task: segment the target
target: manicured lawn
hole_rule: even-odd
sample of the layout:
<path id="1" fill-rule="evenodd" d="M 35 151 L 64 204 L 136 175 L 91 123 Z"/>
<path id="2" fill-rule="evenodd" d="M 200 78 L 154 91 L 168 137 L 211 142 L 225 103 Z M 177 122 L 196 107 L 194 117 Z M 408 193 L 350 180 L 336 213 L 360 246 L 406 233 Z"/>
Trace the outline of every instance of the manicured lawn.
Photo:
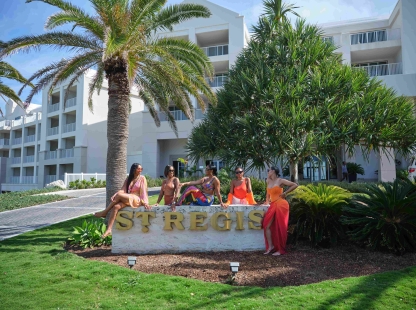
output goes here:
<path id="1" fill-rule="evenodd" d="M 321 309 L 413 309 L 416 304 L 416 266 L 399 271 L 354 278 L 349 278 L 296 287 L 277 287 L 266 289 L 255 287 L 237 287 L 157 274 L 145 274 L 110 264 L 83 259 L 62 249 L 63 244 L 72 230 L 72 226 L 81 224 L 84 217 L 28 233 L 0 242 L 0 297 L 2 309 L 173 309 Z"/>
<path id="2" fill-rule="evenodd" d="M 37 195 L 37 194 L 53 192 L 55 191 L 62 190 L 59 188 L 44 188 L 44 189 L 24 191 L 18 192 L 13 192 L 2 194 L 0 194 L 0 212 L 10 210 L 18 209 L 36 205 L 43 204 L 51 202 L 64 200 L 70 197 L 59 195 Z"/>

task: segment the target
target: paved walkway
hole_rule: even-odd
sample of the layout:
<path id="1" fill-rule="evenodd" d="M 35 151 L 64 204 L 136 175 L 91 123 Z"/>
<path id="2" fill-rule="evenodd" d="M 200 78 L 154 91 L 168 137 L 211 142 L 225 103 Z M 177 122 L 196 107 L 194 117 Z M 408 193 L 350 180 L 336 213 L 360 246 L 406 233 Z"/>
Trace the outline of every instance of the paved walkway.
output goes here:
<path id="1" fill-rule="evenodd" d="M 59 194 L 74 197 L 71 199 L 34 206 L 15 210 L 0 212 L 0 241 L 30 231 L 68 220 L 99 211 L 105 208 L 106 193 L 105 189 L 87 189 L 85 190 L 69 190 L 54 192 L 52 194 Z M 159 194 L 160 188 L 149 188 L 149 195 Z"/>

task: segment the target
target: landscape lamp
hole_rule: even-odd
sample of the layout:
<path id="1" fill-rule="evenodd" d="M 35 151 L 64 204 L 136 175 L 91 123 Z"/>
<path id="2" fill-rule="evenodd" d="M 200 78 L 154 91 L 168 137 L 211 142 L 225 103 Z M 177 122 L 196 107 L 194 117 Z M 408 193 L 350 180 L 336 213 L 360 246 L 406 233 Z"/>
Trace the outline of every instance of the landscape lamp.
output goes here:
<path id="1" fill-rule="evenodd" d="M 230 262 L 230 268 L 231 272 L 235 275 L 238 271 L 238 269 L 240 265 L 238 262 Z"/>
<path id="2" fill-rule="evenodd" d="M 130 270 L 136 263 L 137 258 L 133 256 L 129 256 L 127 260 L 127 262 L 130 267 Z"/>

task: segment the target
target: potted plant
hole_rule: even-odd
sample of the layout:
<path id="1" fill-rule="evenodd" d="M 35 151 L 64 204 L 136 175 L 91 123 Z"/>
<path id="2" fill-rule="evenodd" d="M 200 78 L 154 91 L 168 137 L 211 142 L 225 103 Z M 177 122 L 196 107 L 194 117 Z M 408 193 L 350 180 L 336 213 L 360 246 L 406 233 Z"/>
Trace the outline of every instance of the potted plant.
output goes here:
<path id="1" fill-rule="evenodd" d="M 357 181 L 357 174 L 364 175 L 364 170 L 362 166 L 359 164 L 350 162 L 346 164 L 347 166 L 349 180 L 349 184 L 350 183 L 354 181 Z"/>

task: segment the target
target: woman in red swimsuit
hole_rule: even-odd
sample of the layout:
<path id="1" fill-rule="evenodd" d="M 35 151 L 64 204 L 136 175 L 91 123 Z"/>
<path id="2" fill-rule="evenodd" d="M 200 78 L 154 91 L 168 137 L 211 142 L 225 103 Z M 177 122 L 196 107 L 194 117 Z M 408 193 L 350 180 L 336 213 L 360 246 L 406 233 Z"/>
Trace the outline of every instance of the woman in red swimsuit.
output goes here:
<path id="1" fill-rule="evenodd" d="M 287 253 L 286 252 L 286 246 L 288 225 L 289 213 L 289 205 L 285 198 L 288 193 L 296 189 L 298 185 L 285 179 L 280 178 L 279 169 L 275 167 L 271 167 L 268 172 L 267 185 L 267 192 L 265 204 L 269 203 L 270 205 L 264 216 L 262 224 L 264 231 L 264 235 L 266 247 L 266 252 L 263 254 L 275 253 L 271 254 L 275 256 Z M 282 187 L 282 185 L 290 187 L 284 192 Z"/>
<path id="2" fill-rule="evenodd" d="M 244 176 L 244 170 L 240 167 L 235 168 L 236 179 L 231 181 L 230 188 L 230 193 L 228 194 L 228 198 L 226 204 L 228 205 L 232 204 L 255 205 L 256 203 L 252 191 L 250 178 Z"/>

